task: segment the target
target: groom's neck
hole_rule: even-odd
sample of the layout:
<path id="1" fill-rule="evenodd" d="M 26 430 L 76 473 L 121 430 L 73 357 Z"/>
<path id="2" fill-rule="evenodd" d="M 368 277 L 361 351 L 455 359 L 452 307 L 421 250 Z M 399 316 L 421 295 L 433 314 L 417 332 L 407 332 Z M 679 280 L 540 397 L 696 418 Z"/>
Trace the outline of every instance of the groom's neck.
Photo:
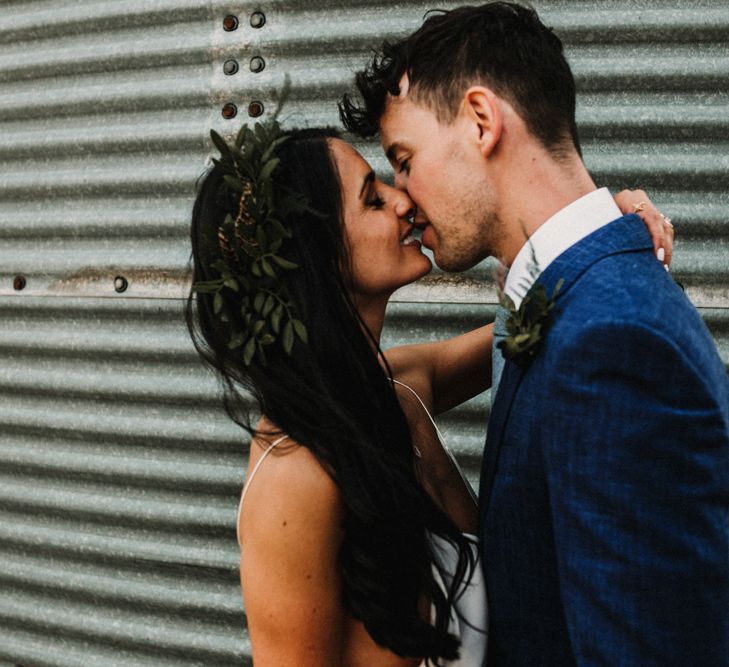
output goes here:
<path id="1" fill-rule="evenodd" d="M 580 157 L 574 152 L 574 156 L 558 161 L 551 157 L 543 154 L 534 154 L 521 161 L 521 169 L 514 169 L 512 177 L 505 178 L 502 183 L 501 204 L 499 213 L 502 224 L 504 247 L 499 250 L 499 259 L 509 267 L 516 255 L 530 236 L 550 218 L 564 208 L 581 197 L 595 190 L 596 186 Z"/>

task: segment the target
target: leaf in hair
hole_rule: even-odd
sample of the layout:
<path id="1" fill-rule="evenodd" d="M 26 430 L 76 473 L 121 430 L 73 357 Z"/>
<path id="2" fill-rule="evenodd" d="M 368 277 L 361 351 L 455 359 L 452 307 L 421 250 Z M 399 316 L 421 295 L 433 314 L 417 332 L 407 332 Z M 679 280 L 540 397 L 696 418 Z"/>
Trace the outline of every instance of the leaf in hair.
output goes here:
<path id="1" fill-rule="evenodd" d="M 290 319 L 285 325 L 283 331 L 283 346 L 286 353 L 290 355 L 293 349 L 294 337 L 293 325 Z"/>
<path id="2" fill-rule="evenodd" d="M 307 199 L 287 185 L 276 181 L 276 172 L 282 160 L 276 151 L 290 138 L 275 120 L 241 127 L 232 143 L 227 143 L 220 134 L 211 129 L 211 140 L 220 152 L 220 158 L 213 158 L 214 165 L 222 174 L 221 192 L 229 194 L 236 207 L 236 214 L 227 214 L 217 233 L 218 248 L 222 257 L 210 264 L 220 275 L 220 280 L 199 281 L 193 284 L 193 292 L 213 294 L 213 310 L 221 320 L 226 319 L 231 350 L 243 346 L 243 359 L 246 366 L 256 360 L 265 365 L 267 357 L 262 348 L 279 342 L 286 355 L 292 353 L 296 338 L 303 342 L 307 341 L 306 327 L 298 318 L 286 283 L 282 279 L 282 272 L 298 269 L 298 265 L 279 254 L 285 250 L 285 240 L 293 237 L 287 217 L 308 212 L 317 215 L 309 206 Z M 228 319 L 229 303 L 225 300 L 228 293 L 237 294 L 238 304 L 231 312 L 240 311 L 240 319 Z"/>

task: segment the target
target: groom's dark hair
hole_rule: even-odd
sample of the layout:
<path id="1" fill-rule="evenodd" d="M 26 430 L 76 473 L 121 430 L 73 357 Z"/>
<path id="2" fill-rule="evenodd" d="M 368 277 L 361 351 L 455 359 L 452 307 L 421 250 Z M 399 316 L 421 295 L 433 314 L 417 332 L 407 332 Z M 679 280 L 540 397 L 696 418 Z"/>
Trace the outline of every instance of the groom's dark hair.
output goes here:
<path id="1" fill-rule="evenodd" d="M 377 135 L 388 94 L 396 96 L 400 93 L 399 83 L 404 73 L 409 76 L 409 97 L 432 110 L 441 122 L 450 123 L 455 117 L 464 92 L 472 84 L 486 85 L 512 105 L 524 121 L 529 131 L 558 159 L 573 146 L 581 152 L 575 121 L 575 85 L 573 76 L 563 53 L 562 41 L 542 23 L 534 10 L 512 2 L 492 2 L 479 6 L 465 6 L 450 11 L 432 10 L 416 33 L 396 42 L 385 42 L 368 67 L 356 74 L 356 85 L 362 99 L 360 103 L 346 93 L 339 105 L 342 122 L 349 131 L 362 137 Z"/>

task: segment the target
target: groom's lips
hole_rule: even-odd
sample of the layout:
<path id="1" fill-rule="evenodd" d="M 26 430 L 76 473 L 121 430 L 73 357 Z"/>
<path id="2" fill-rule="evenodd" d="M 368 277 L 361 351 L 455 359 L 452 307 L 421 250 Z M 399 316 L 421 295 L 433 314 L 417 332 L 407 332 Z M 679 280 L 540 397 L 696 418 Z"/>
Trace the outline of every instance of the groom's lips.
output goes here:
<path id="1" fill-rule="evenodd" d="M 431 226 L 427 218 L 426 218 L 419 212 L 417 212 L 412 222 L 413 227 L 420 233 L 421 244 L 428 248 L 432 247 L 427 238 L 433 233 L 428 234 Z"/>
<path id="2" fill-rule="evenodd" d="M 424 226 L 420 227 L 421 235 L 421 243 L 430 250 L 433 247 L 432 242 L 435 239 L 430 239 L 434 232 L 431 231 L 431 225 L 426 222 Z"/>

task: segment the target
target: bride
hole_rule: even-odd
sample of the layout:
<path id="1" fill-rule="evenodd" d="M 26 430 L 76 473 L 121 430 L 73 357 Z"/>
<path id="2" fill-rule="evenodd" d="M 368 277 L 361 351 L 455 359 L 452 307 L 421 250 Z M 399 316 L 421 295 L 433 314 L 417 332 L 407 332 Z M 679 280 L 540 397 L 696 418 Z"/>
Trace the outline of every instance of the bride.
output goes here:
<path id="1" fill-rule="evenodd" d="M 275 122 L 241 133 L 233 147 L 214 137 L 222 156 L 202 182 L 195 204 L 191 231 L 196 298 L 188 299 L 187 323 L 199 353 L 223 379 L 227 413 L 252 434 L 249 468 L 238 515 L 241 581 L 255 666 L 416 667 L 420 665 L 481 666 L 486 651 L 487 606 L 476 541 L 477 510 L 475 496 L 438 432 L 433 417 L 484 391 L 490 385 L 492 324 L 446 341 L 380 350 L 380 339 L 388 300 L 395 290 L 428 274 L 432 264 L 413 235 L 413 204 L 405 193 L 382 182 L 359 153 L 332 130 L 309 129 L 283 134 Z M 253 426 L 247 417 L 251 395 L 261 419 Z M 632 212 L 636 197 L 624 192 L 617 203 Z"/>

